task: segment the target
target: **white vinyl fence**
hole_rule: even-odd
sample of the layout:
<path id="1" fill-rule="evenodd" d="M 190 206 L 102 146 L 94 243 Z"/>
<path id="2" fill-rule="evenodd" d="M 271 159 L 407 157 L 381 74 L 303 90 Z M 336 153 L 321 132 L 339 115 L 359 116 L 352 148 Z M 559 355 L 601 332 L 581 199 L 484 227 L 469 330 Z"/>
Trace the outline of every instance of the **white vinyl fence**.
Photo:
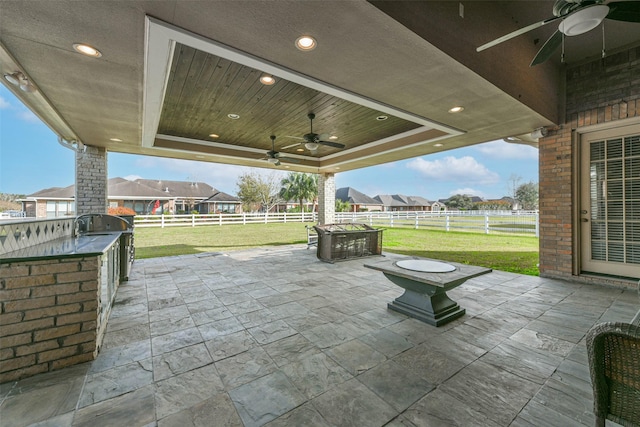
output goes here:
<path id="1" fill-rule="evenodd" d="M 539 236 L 539 219 L 537 211 L 458 211 L 436 212 L 372 212 L 344 213 L 335 213 L 336 222 L 349 222 L 364 223 L 373 227 L 384 228 L 391 228 L 396 227 L 422 229 L 435 229 L 449 231 L 465 231 L 481 233 L 506 233 L 525 234 Z M 317 213 L 241 213 L 243 214 L 163 215 L 136 215 L 135 220 L 135 227 L 157 227 L 215 225 L 284 223 L 296 222 L 305 223 L 317 221 Z"/>

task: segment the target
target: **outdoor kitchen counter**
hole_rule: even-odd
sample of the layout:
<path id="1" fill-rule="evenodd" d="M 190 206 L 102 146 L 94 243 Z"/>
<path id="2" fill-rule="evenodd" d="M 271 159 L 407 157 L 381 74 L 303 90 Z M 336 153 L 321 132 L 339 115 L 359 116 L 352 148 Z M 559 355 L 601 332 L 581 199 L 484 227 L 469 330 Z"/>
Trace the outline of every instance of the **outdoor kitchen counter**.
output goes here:
<path id="1" fill-rule="evenodd" d="M 21 249 L 3 254 L 0 256 L 0 264 L 13 263 L 23 261 L 31 261 L 44 259 L 92 256 L 97 256 L 106 252 L 121 236 L 122 232 L 111 232 L 107 233 L 88 233 L 75 237 L 69 236 L 41 243 Z"/>

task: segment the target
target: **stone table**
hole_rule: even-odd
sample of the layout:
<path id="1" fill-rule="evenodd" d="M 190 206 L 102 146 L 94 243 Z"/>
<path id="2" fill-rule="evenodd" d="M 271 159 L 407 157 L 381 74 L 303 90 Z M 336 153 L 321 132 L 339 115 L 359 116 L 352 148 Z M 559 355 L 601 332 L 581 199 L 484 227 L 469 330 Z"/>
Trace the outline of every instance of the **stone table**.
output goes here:
<path id="1" fill-rule="evenodd" d="M 408 257 L 402 260 L 384 260 L 365 264 L 365 267 L 381 271 L 388 279 L 405 290 L 404 294 L 388 304 L 388 308 L 435 326 L 440 326 L 453 320 L 465 314 L 465 310 L 447 296 L 446 292 L 458 286 L 467 280 L 493 271 L 488 268 L 466 265 L 452 262 L 447 263 L 415 257 Z"/>

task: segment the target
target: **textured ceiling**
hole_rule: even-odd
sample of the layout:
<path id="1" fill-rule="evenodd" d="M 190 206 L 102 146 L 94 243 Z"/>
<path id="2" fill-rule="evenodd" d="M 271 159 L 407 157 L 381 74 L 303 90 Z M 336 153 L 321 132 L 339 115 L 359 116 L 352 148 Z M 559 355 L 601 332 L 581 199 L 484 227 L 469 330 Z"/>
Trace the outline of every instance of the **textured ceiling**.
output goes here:
<path id="1" fill-rule="evenodd" d="M 3 0 L 0 4 L 0 63 L 3 73 L 22 71 L 39 88 L 37 93 L 14 92 L 62 138 L 108 148 L 112 151 L 256 166 L 274 167 L 262 159 L 270 145 L 269 134 L 277 135 L 277 150 L 295 143 L 308 129 L 307 113 L 315 112 L 314 133 L 335 134 L 346 149 L 323 148 L 316 153 L 284 150 L 300 161 L 288 167 L 311 172 L 342 171 L 523 134 L 559 121 L 562 65 L 556 59 L 530 69 L 528 63 L 554 28 L 542 28 L 478 54 L 475 47 L 515 29 L 551 15 L 552 1 L 476 2 L 460 2 L 272 1 L 141 1 Z M 567 62 L 576 62 L 601 54 L 602 34 L 596 31 L 566 41 Z M 640 43 L 636 24 L 605 22 L 607 49 L 612 51 L 622 46 Z M 309 33 L 319 41 L 317 49 L 303 53 L 293 46 L 295 38 Z M 80 41 L 94 46 L 102 51 L 102 58 L 87 58 L 75 52 L 71 46 Z M 275 75 L 277 84 L 261 88 L 253 77 L 262 71 Z M 236 112 L 242 119 L 235 121 L 224 120 L 226 114 Z M 459 114 L 447 113 L 456 104 L 466 108 Z M 389 115 L 387 122 L 374 122 L 371 116 Z M 211 132 L 221 136 L 217 139 L 207 137 Z"/>

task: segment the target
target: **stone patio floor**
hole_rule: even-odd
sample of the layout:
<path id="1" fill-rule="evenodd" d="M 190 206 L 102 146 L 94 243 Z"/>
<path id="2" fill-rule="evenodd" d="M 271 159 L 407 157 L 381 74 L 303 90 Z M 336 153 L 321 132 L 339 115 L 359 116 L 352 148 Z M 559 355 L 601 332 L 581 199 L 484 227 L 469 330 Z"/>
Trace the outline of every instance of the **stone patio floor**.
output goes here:
<path id="1" fill-rule="evenodd" d="M 0 386 L 0 426 L 26 426 L 263 426 L 568 426 L 593 425 L 592 400 L 584 335 L 596 321 L 629 321 L 638 309 L 637 292 L 506 273 L 498 271 L 470 280 L 448 294 L 468 311 L 465 316 L 438 329 L 387 309 L 386 304 L 403 292 L 379 272 L 362 267 L 368 258 L 329 264 L 318 261 L 314 250 L 300 245 L 253 249 L 225 254 L 211 253 L 135 261 L 131 280 L 120 285 L 102 349 L 96 361 Z"/>

